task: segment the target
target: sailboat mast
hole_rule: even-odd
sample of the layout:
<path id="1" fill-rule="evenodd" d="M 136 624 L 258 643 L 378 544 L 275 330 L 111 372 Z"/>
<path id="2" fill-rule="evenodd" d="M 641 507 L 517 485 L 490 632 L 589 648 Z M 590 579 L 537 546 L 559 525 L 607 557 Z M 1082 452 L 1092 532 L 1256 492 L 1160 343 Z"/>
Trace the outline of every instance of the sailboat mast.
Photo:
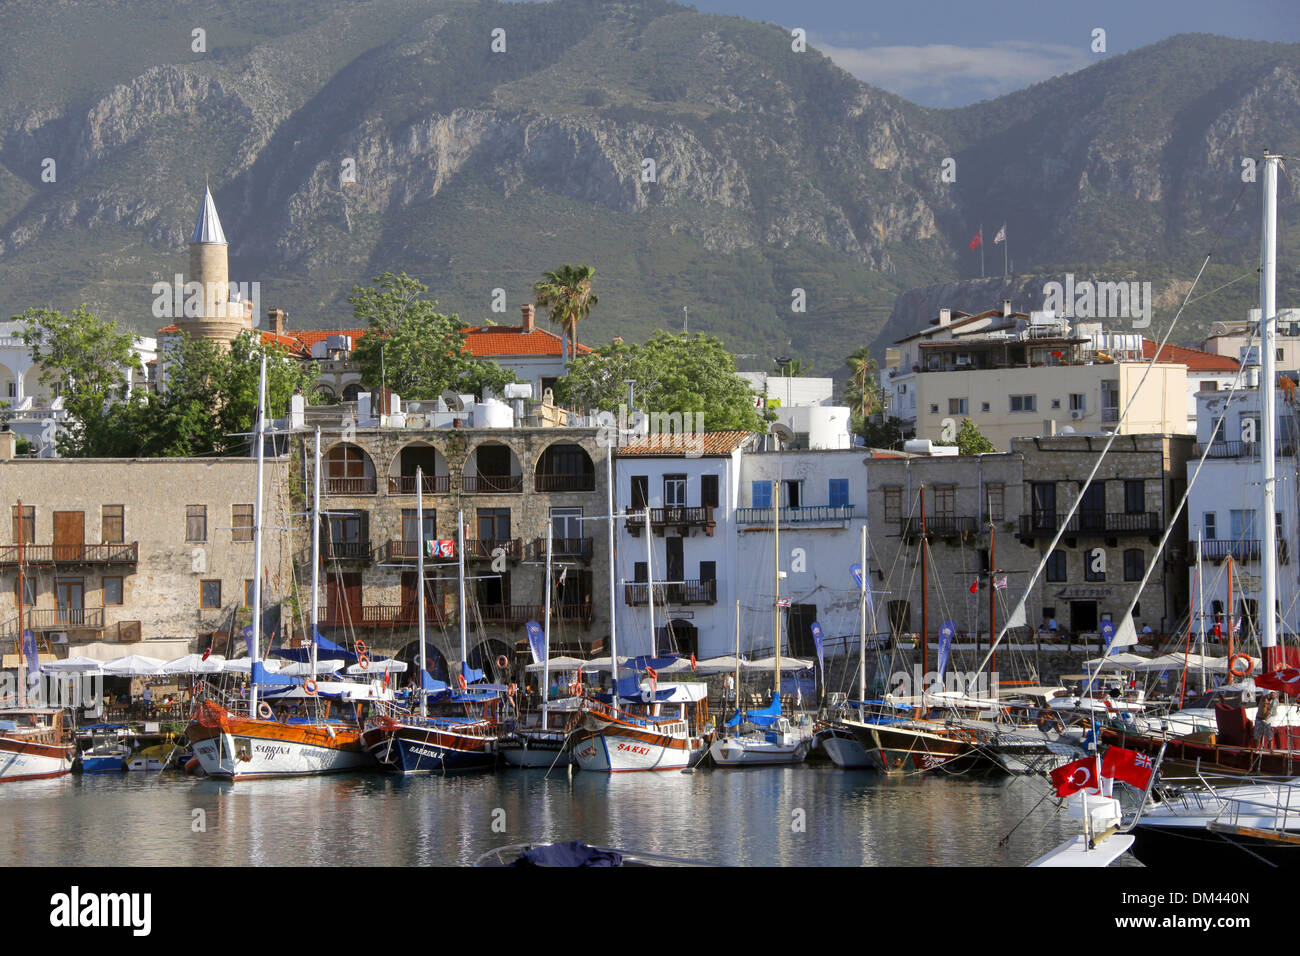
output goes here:
<path id="1" fill-rule="evenodd" d="M 611 665 L 616 687 L 617 679 L 616 597 L 616 567 L 612 457 L 612 443 L 606 445 L 606 466 L 608 530 L 609 596 L 610 644 Z"/>
<path id="2" fill-rule="evenodd" d="M 1227 629 L 1227 650 L 1229 660 L 1233 656 L 1234 650 L 1233 593 L 1233 559 L 1230 552 L 1227 561 L 1227 615 L 1226 619 Z M 1234 682 L 1235 677 L 1229 669 L 1228 683 Z"/>
<path id="3" fill-rule="evenodd" d="M 422 492 L 423 484 L 422 467 L 417 466 L 416 474 L 417 532 L 417 578 L 418 636 L 419 641 L 418 658 L 420 674 L 418 676 L 417 692 L 419 699 L 421 716 L 427 716 L 427 699 L 424 690 L 424 674 L 426 670 L 426 587 L 424 562 L 425 544 L 423 525 L 423 505 Z"/>
<path id="4" fill-rule="evenodd" d="M 650 626 L 650 637 L 651 643 L 650 656 L 653 660 L 657 653 L 655 629 L 654 625 L 653 568 L 653 540 L 649 505 L 647 500 L 644 516 L 645 530 L 647 542 L 647 591 Z M 611 665 L 613 669 L 615 689 L 617 694 L 617 662 L 612 660 Z"/>
<path id="5" fill-rule="evenodd" d="M 996 671 L 996 651 L 993 643 L 996 635 L 996 602 L 995 571 L 996 567 L 995 558 L 995 550 L 996 528 L 990 516 L 989 582 L 989 616 L 990 628 L 989 632 L 991 657 L 989 666 L 990 674 Z"/>
<path id="6" fill-rule="evenodd" d="M 735 610 L 735 653 L 736 663 L 735 686 L 735 708 L 737 715 L 739 712 L 740 691 L 741 683 L 740 642 L 741 627 L 740 618 L 740 600 L 737 598 Z"/>
<path id="7" fill-rule="evenodd" d="M 17 506 L 18 512 L 17 559 L 18 565 L 17 590 L 18 624 L 18 702 L 20 707 L 26 707 L 26 679 L 24 625 L 24 611 L 25 592 L 24 563 L 25 525 L 22 499 L 19 497 Z"/>
<path id="8" fill-rule="evenodd" d="M 315 680 L 318 655 L 317 637 L 319 610 L 320 566 L 319 546 L 320 528 L 320 482 L 321 462 L 320 429 L 318 425 L 315 431 L 313 471 L 313 489 L 311 519 L 311 556 L 312 566 L 311 585 L 312 591 L 310 619 L 310 657 L 311 665 L 309 677 Z"/>
<path id="9" fill-rule="evenodd" d="M 1277 165 L 1280 157 L 1265 153 L 1264 161 L 1260 299 L 1260 396 L 1261 400 L 1260 443 L 1263 495 L 1262 536 L 1262 598 L 1260 643 L 1267 671 L 1282 666 L 1277 637 L 1276 603 L 1275 448 L 1275 351 L 1276 215 Z"/>
<path id="10" fill-rule="evenodd" d="M 774 682 L 775 694 L 779 702 L 781 691 L 781 642 L 780 572 L 779 516 L 782 486 L 780 466 L 773 496 L 774 528 Z M 780 439 L 778 435 L 778 453 Z"/>
<path id="11" fill-rule="evenodd" d="M 1200 631 L 1198 642 L 1201 659 L 1202 694 L 1207 690 L 1207 685 L 1204 661 L 1205 651 L 1204 584 L 1201 561 L 1201 533 L 1198 529 L 1197 536 L 1197 559 L 1196 574 L 1198 594 L 1197 599 L 1197 615 L 1200 621 Z"/>
<path id="12" fill-rule="evenodd" d="M 548 700 L 549 688 L 549 667 L 552 575 L 553 533 L 554 528 L 553 522 L 548 524 L 545 576 L 544 621 L 543 623 L 544 641 L 544 650 L 542 679 L 542 728 L 547 729 L 547 715 L 546 704 Z"/>
<path id="13" fill-rule="evenodd" d="M 859 702 L 865 702 L 866 694 L 865 666 L 866 662 L 867 582 L 867 528 L 865 523 L 861 529 L 860 556 L 861 580 L 860 615 L 859 668 Z M 864 709 L 861 713 L 866 714 Z"/>
<path id="14" fill-rule="evenodd" d="M 463 675 L 467 656 L 466 652 L 467 648 L 465 574 L 464 541 L 464 530 L 463 511 L 458 511 L 457 527 L 458 541 L 457 549 L 458 557 L 458 595 L 460 650 L 461 666 Z"/>
<path id="15" fill-rule="evenodd" d="M 921 551 L 922 617 L 922 649 L 923 653 L 922 670 L 923 675 L 928 672 L 928 557 L 925 504 L 925 486 L 923 482 L 920 486 Z"/>
<path id="16" fill-rule="evenodd" d="M 262 589 L 262 553 L 264 457 L 266 387 L 266 357 L 264 353 L 261 358 L 258 398 L 257 421 L 254 440 L 256 444 L 256 468 L 255 503 L 253 604 L 252 611 L 252 637 L 249 648 L 251 666 L 250 671 L 249 714 L 255 714 L 258 700 L 257 687 L 260 659 Z"/>

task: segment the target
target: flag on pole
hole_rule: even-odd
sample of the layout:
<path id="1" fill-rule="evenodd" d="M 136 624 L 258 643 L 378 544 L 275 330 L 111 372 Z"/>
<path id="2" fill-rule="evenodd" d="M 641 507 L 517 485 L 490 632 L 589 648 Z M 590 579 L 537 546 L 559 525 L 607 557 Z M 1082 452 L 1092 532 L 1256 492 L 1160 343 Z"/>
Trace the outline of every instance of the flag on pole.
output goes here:
<path id="1" fill-rule="evenodd" d="M 978 579 L 974 580 L 969 589 L 970 593 L 974 594 L 978 592 Z"/>
<path id="2" fill-rule="evenodd" d="M 955 622 L 947 620 L 941 625 L 938 652 L 937 671 L 940 682 L 942 680 L 950 654 L 951 645 L 955 631 Z"/>
<path id="3" fill-rule="evenodd" d="M 970 249 L 973 251 L 982 245 L 982 227 L 975 235 L 970 242 Z"/>
<path id="4" fill-rule="evenodd" d="M 780 598 L 777 602 L 778 606 L 788 608 L 791 606 L 791 600 L 788 598 Z"/>
<path id="5" fill-rule="evenodd" d="M 533 664 L 541 664 L 545 656 L 544 639 L 543 629 L 539 623 L 534 621 L 530 621 L 525 624 L 526 633 Z"/>
<path id="6" fill-rule="evenodd" d="M 1008 577 L 1004 575 L 1000 578 L 995 578 L 994 583 L 994 588 L 998 590 L 1005 589 L 1008 585 Z"/>
<path id="7" fill-rule="evenodd" d="M 997 233 L 993 241 L 995 245 L 1006 241 L 1006 225 L 1004 223 Z"/>
<path id="8" fill-rule="evenodd" d="M 557 587 L 562 587 L 566 581 L 567 575 L 567 567 L 562 570 L 562 571 L 557 581 Z"/>

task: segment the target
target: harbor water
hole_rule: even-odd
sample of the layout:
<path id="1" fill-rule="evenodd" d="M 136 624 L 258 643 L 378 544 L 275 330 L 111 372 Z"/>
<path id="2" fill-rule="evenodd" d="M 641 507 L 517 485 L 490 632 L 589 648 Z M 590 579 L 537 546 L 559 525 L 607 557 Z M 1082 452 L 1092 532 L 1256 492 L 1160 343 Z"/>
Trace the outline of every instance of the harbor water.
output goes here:
<path id="1" fill-rule="evenodd" d="M 0 829 L 0 866 L 261 866 L 408 866 L 472 864 L 483 852 L 507 844 L 571 840 L 732 866 L 1021 866 L 1080 831 L 1038 777 L 982 779 L 930 774 L 896 780 L 868 771 L 842 771 L 828 764 L 793 767 L 618 775 L 514 770 L 461 776 L 405 779 L 374 774 L 226 782 L 175 775 L 133 774 L 78 776 L 0 787 L 0 815 L 11 824 Z"/>

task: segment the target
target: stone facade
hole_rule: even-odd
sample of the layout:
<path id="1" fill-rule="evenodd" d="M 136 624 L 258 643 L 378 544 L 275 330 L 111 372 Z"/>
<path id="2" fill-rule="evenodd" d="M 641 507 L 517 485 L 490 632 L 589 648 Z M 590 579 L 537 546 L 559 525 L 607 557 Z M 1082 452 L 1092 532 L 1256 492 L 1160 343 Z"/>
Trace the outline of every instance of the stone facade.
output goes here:
<path id="1" fill-rule="evenodd" d="M 35 582 L 35 604 L 25 610 L 25 623 L 54 648 L 66 637 L 70 653 L 104 657 L 92 645 L 113 644 L 109 657 L 136 652 L 171 657 L 197 648 L 197 635 L 228 632 L 247 623 L 246 586 L 253 577 L 252 505 L 255 497 L 255 465 L 250 458 L 174 459 L 23 459 L 0 462 L 0 485 L 5 491 L 4 521 L 0 533 L 0 639 L 10 651 L 17 634 L 17 529 L 15 513 L 19 499 L 30 518 L 24 534 L 24 577 Z M 266 532 L 263 553 L 265 601 L 272 604 L 290 591 L 293 543 L 288 532 L 288 458 L 265 462 L 264 501 Z M 149 650 L 149 642 L 165 642 L 171 654 Z"/>
<path id="2" fill-rule="evenodd" d="M 467 647 L 475 667 L 513 651 L 525 635 L 525 621 L 543 621 L 545 544 L 548 525 L 556 524 L 555 577 L 567 568 L 566 581 L 552 594 L 552 646 L 587 650 L 609 639 L 607 527 L 602 519 L 607 513 L 605 450 L 596 440 L 597 429 L 515 428 L 442 429 L 362 428 L 343 441 L 337 432 L 322 436 L 322 509 L 329 511 L 322 536 L 325 569 L 320 618 L 322 634 L 338 639 L 354 632 L 378 649 L 413 652 L 417 635 L 415 465 L 424 468 L 425 539 L 456 541 L 458 511 L 465 522 L 466 575 L 471 611 L 467 624 Z M 456 560 L 426 558 L 426 576 L 434 579 L 427 605 L 427 640 L 450 662 L 460 659 Z M 295 473 L 309 477 L 301 486 L 309 489 L 314 437 L 308 433 L 294 446 Z M 300 554 L 308 553 L 311 539 L 302 535 L 297 546 Z M 302 561 L 300 575 L 310 573 L 310 561 Z"/>

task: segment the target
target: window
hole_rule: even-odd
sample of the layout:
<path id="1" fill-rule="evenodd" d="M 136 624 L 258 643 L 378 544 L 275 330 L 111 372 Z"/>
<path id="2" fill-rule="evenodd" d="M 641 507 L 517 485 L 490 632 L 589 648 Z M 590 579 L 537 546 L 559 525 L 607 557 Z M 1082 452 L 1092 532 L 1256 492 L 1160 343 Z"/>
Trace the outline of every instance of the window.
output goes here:
<path id="1" fill-rule="evenodd" d="M 35 538 L 35 506 L 22 506 L 21 539 L 25 544 L 33 543 Z M 12 539 L 15 544 L 20 540 L 20 530 L 18 506 L 11 506 Z"/>
<path id="2" fill-rule="evenodd" d="M 719 493 L 718 476 L 714 475 L 703 475 L 701 478 L 701 505 L 705 507 L 710 507 L 717 508 L 719 503 Z"/>
<path id="3" fill-rule="evenodd" d="M 1065 582 L 1067 578 L 1066 554 L 1060 550 L 1051 552 L 1046 565 L 1046 579 L 1050 582 Z"/>
<path id="4" fill-rule="evenodd" d="M 939 407 L 937 403 L 932 403 L 930 406 L 930 414 L 937 414 L 939 410 Z"/>
<path id="5" fill-rule="evenodd" d="M 784 496 L 783 507 L 787 507 L 796 508 L 802 506 L 802 480 L 784 480 L 782 483 L 784 491 Z"/>
<path id="6" fill-rule="evenodd" d="M 701 561 L 699 565 L 699 577 L 701 581 L 716 581 L 716 561 Z"/>
<path id="7" fill-rule="evenodd" d="M 981 411 L 986 413 L 990 411 L 991 407 L 990 402 L 981 402 Z"/>
<path id="8" fill-rule="evenodd" d="M 1213 512 L 1208 512 L 1203 514 L 1203 525 L 1202 523 L 1203 537 L 1207 540 L 1215 540 L 1217 532 L 1216 529 L 1217 513 Z"/>
<path id="9" fill-rule="evenodd" d="M 664 507 L 686 507 L 686 499 L 687 479 L 685 475 L 664 475 Z"/>
<path id="10" fill-rule="evenodd" d="M 1230 521 L 1230 538 L 1234 540 L 1257 540 L 1259 536 L 1256 532 L 1256 513 L 1254 509 L 1238 510 L 1229 511 Z"/>
<path id="11" fill-rule="evenodd" d="M 963 415 L 968 414 L 968 398 L 950 398 L 948 404 L 950 414 L 954 415 L 959 414 Z"/>
<path id="12" fill-rule="evenodd" d="M 989 521 L 1000 521 L 1005 519 L 1005 487 L 1003 483 L 989 483 L 985 485 L 986 507 L 986 516 Z"/>
<path id="13" fill-rule="evenodd" d="M 245 579 L 244 584 L 244 601 L 243 606 L 250 609 L 254 603 L 254 579 Z"/>
<path id="14" fill-rule="evenodd" d="M 1083 555 L 1084 563 L 1085 580 L 1089 582 L 1102 582 L 1106 581 L 1105 564 L 1105 554 L 1103 550 L 1101 555 L 1097 555 L 1090 549 Z"/>
<path id="15" fill-rule="evenodd" d="M 640 475 L 642 476 L 633 476 L 631 480 L 631 506 L 633 510 L 643 510 L 647 508 L 648 504 L 648 476 Z"/>
<path id="16" fill-rule="evenodd" d="M 1119 406 L 1119 384 L 1118 379 L 1101 380 L 1101 406 L 1103 422 L 1116 422 L 1120 419 Z"/>
<path id="17" fill-rule="evenodd" d="M 849 504 L 849 479 L 829 479 L 829 504 L 833 507 L 843 507 Z"/>
<path id="18" fill-rule="evenodd" d="M 28 576 L 24 576 L 23 583 L 24 598 L 22 602 L 25 606 L 34 606 L 36 603 L 38 590 L 37 587 L 37 580 Z M 18 596 L 18 587 L 17 580 L 15 577 L 14 588 L 14 595 L 16 601 Z"/>
<path id="19" fill-rule="evenodd" d="M 187 505 L 186 512 L 186 542 L 207 542 L 207 518 L 205 505 Z"/>
<path id="20" fill-rule="evenodd" d="M 103 505 L 101 515 L 101 534 L 103 543 L 109 544 L 124 543 L 124 505 Z"/>
<path id="21" fill-rule="evenodd" d="M 104 577 L 102 581 L 103 591 L 103 605 L 108 606 L 123 605 L 123 577 Z"/>
<path id="22" fill-rule="evenodd" d="M 751 495 L 752 507 L 757 508 L 768 508 L 772 507 L 772 481 L 753 481 Z"/>
<path id="23" fill-rule="evenodd" d="M 328 544 L 322 548 L 328 557 L 339 559 L 353 559 L 369 557 L 369 543 L 368 512 L 358 511 L 345 511 L 330 514 L 325 518 L 329 533 Z"/>
<path id="24" fill-rule="evenodd" d="M 216 609 L 221 607 L 221 580 L 200 580 L 200 609 Z"/>
<path id="25" fill-rule="evenodd" d="M 402 528 L 403 554 L 407 556 L 418 555 L 413 549 L 418 546 L 417 542 L 426 542 L 426 557 L 429 553 L 427 543 L 436 539 L 436 510 L 424 509 L 422 517 L 418 509 L 402 509 Z M 419 532 L 419 525 L 422 520 L 423 526 L 423 536 Z"/>
<path id="26" fill-rule="evenodd" d="M 507 508 L 479 508 L 476 513 L 477 525 L 477 536 L 479 540 L 506 541 L 510 539 L 511 510 Z"/>
<path id="27" fill-rule="evenodd" d="M 1086 412 L 1086 393 L 1071 393 L 1069 396 L 1069 410 L 1076 411 L 1081 413 Z"/>
<path id="28" fill-rule="evenodd" d="M 254 506 L 250 504 L 237 504 L 232 506 L 232 541 L 254 541 Z"/>
<path id="29" fill-rule="evenodd" d="M 12 398 L 16 397 L 16 382 L 10 381 L 8 384 L 8 397 Z"/>
<path id="30" fill-rule="evenodd" d="M 949 518 L 955 517 L 956 512 L 955 501 L 956 485 L 936 485 L 933 489 L 934 517 Z"/>
<path id="31" fill-rule="evenodd" d="M 648 581 L 648 566 L 646 562 L 634 562 L 634 581 L 640 583 L 644 583 Z"/>
<path id="32" fill-rule="evenodd" d="M 1140 581 L 1144 571 L 1144 552 L 1140 549 L 1127 549 L 1124 553 L 1124 581 Z"/>
<path id="33" fill-rule="evenodd" d="M 886 486 L 882 488 L 884 508 L 884 517 L 886 521 L 894 521 L 901 520 L 902 514 L 902 486 Z"/>
<path id="34" fill-rule="evenodd" d="M 1144 480 L 1139 479 L 1135 480 L 1124 480 L 1125 512 L 1128 514 L 1139 514 L 1145 512 L 1145 495 Z"/>
<path id="35" fill-rule="evenodd" d="M 1060 399 L 1051 399 L 1051 409 L 1060 409 L 1061 406 Z"/>
<path id="36" fill-rule="evenodd" d="M 1036 395 L 1010 395 L 1010 412 L 1032 412 L 1036 411 Z"/>
<path id="37" fill-rule="evenodd" d="M 554 540 L 559 541 L 579 541 L 583 536 L 581 519 L 583 510 L 579 507 L 552 507 L 550 514 Z"/>

